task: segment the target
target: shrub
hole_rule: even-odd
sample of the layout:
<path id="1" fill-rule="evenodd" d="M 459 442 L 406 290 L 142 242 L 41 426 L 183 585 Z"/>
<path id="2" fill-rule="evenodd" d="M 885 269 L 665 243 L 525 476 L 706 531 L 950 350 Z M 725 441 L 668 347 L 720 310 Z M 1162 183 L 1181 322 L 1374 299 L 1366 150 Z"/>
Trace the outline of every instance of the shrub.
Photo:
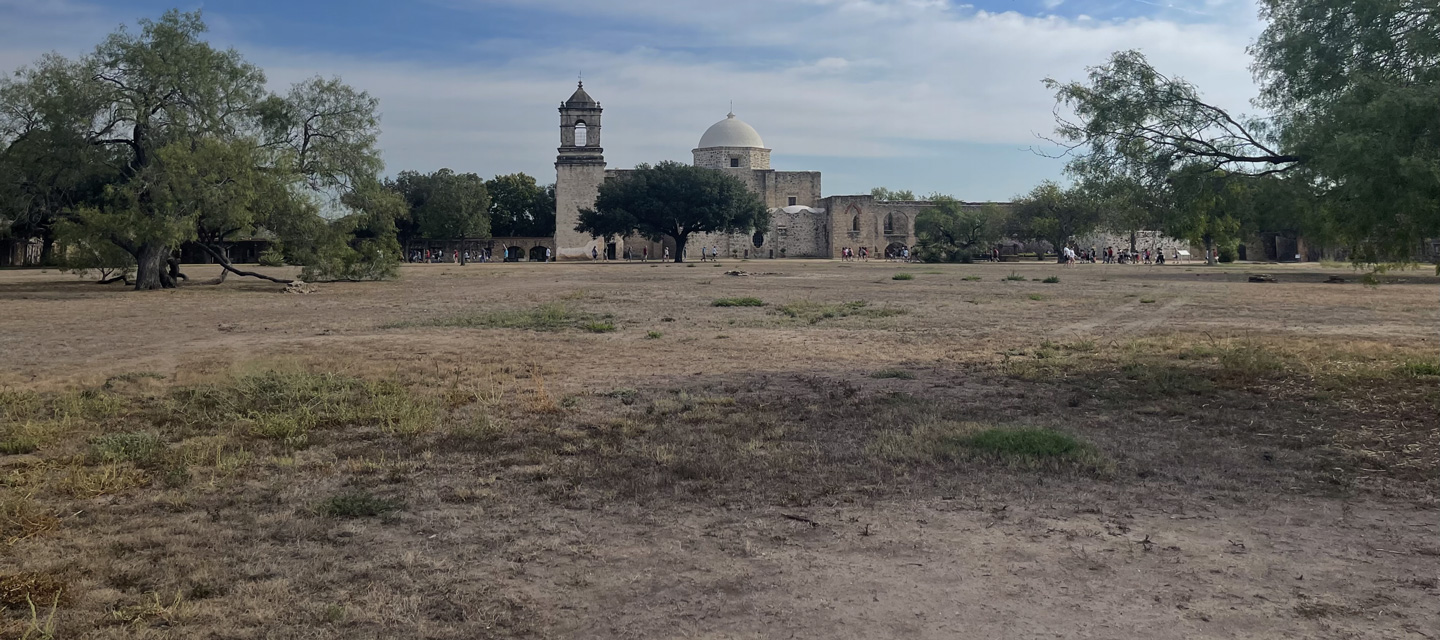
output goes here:
<path id="1" fill-rule="evenodd" d="M 1051 276 L 1043 279 L 1042 282 L 1045 283 L 1049 283 L 1053 284 L 1056 283 L 1060 283 L 1060 278 L 1057 276 Z"/>
<path id="2" fill-rule="evenodd" d="M 318 510 L 321 514 L 329 517 L 346 518 L 373 517 L 383 515 L 397 510 L 401 507 L 399 502 L 376 497 L 367 493 L 349 493 L 330 497 L 320 504 Z"/>
<path id="3" fill-rule="evenodd" d="M 1013 272 L 1006 276 L 1003 280 L 1012 281 L 1024 281 L 1028 278 L 1024 277 Z"/>
<path id="4" fill-rule="evenodd" d="M 892 280 L 913 280 L 914 278 L 913 274 L 908 273 L 900 272 L 902 273 L 897 273 L 892 276 Z"/>
<path id="5" fill-rule="evenodd" d="M 1031 300 L 1035 301 L 1039 301 L 1046 300 L 1044 296 L 1040 294 L 1029 294 L 1028 297 Z"/>
<path id="6" fill-rule="evenodd" d="M 1224 263 L 1233 263 L 1237 258 L 1237 247 L 1233 244 L 1223 244 L 1217 247 L 1218 257 L 1218 261 Z"/>
<path id="7" fill-rule="evenodd" d="M 588 332 L 595 333 L 600 333 L 613 332 L 616 328 L 613 322 L 605 321 L 593 321 L 581 325 L 580 328 Z"/>
<path id="8" fill-rule="evenodd" d="M 284 266 L 284 256 L 282 251 L 276 246 L 271 246 L 259 255 L 257 259 L 257 265 L 269 267 L 279 267 Z"/>
<path id="9" fill-rule="evenodd" d="M 739 297 L 737 298 L 723 298 L 714 300 L 710 305 L 714 307 L 758 307 L 766 305 L 763 301 L 754 297 Z"/>
<path id="10" fill-rule="evenodd" d="M 1143 304 L 1151 304 L 1157 301 L 1155 300 L 1157 299 L 1149 298 L 1143 298 L 1138 301 L 1142 303 Z"/>
<path id="11" fill-rule="evenodd" d="M 658 331 L 652 331 L 647 332 L 646 339 L 659 339 L 663 337 L 663 333 Z"/>

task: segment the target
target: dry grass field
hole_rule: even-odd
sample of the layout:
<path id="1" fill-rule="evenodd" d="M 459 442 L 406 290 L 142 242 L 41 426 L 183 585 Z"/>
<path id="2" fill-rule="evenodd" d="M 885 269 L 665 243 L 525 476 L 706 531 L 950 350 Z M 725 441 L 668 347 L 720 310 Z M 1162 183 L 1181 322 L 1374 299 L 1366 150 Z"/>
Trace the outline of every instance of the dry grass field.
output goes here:
<path id="1" fill-rule="evenodd" d="M 1345 266 L 911 265 L 814 261 L 669 264 L 408 266 L 396 282 L 319 285 L 307 295 L 247 280 L 139 294 L 50 271 L 0 271 L 0 638 L 1440 638 L 1440 351 L 1434 271 L 1393 272 L 1370 284 Z M 1278 283 L 1247 283 L 1255 271 L 1275 275 Z M 196 282 L 215 273 L 192 265 Z"/>

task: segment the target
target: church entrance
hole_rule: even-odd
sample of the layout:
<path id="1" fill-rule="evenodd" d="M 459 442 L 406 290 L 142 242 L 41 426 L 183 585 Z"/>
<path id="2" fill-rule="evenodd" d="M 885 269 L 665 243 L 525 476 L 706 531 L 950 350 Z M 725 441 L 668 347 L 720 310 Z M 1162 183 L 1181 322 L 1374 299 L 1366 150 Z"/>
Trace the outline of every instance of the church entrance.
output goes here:
<path id="1" fill-rule="evenodd" d="M 617 249 L 617 244 L 613 242 L 606 244 L 605 253 L 606 259 L 612 261 L 617 259 L 616 253 Z"/>
<path id="2" fill-rule="evenodd" d="M 546 248 L 542 246 L 537 246 L 530 249 L 529 254 L 529 261 L 536 262 L 541 262 L 545 261 L 545 254 Z"/>

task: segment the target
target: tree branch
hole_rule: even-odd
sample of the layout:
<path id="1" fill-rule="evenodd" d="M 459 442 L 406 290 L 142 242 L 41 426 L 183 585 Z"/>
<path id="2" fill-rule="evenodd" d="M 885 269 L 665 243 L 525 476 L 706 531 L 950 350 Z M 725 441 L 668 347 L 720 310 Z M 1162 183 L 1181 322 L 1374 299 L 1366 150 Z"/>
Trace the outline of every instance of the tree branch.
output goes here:
<path id="1" fill-rule="evenodd" d="M 254 272 L 240 270 L 233 266 L 223 254 L 205 243 L 196 243 L 200 246 L 208 253 L 217 260 L 217 263 L 225 270 L 240 276 L 253 277 L 281 284 L 291 284 L 297 281 L 293 279 L 287 279 L 277 278 Z"/>

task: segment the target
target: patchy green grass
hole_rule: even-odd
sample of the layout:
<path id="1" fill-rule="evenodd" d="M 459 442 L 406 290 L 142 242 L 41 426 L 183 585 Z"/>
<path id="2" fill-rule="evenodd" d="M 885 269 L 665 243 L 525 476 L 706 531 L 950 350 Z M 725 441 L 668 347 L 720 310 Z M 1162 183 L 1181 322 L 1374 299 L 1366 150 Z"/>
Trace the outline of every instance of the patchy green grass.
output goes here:
<path id="1" fill-rule="evenodd" d="M 758 298 L 752 297 L 736 297 L 732 298 L 722 298 L 712 301 L 711 307 L 760 307 L 765 306 L 764 302 Z"/>
<path id="2" fill-rule="evenodd" d="M 1025 281 L 1028 279 L 1024 276 L 1013 272 L 1012 273 L 1004 277 L 1004 280 L 1009 281 Z"/>
<path id="3" fill-rule="evenodd" d="M 971 460 L 997 460 L 1009 466 L 1030 470 L 1043 469 L 1059 470 L 1070 469 L 1103 474 L 1112 470 L 1114 465 L 1092 446 L 1068 434 L 1047 428 L 995 426 L 980 423 L 943 421 L 917 425 L 906 431 L 893 430 L 880 433 L 868 449 L 875 455 L 893 461 L 924 462 L 951 462 Z"/>
<path id="4" fill-rule="evenodd" d="M 1156 299 L 1152 298 L 1142 298 L 1138 301 L 1143 304 L 1152 304 L 1156 302 Z"/>
<path id="5" fill-rule="evenodd" d="M 890 307 L 871 307 L 867 301 L 855 301 L 843 303 L 822 303 L 811 301 L 797 301 L 776 307 L 776 312 L 792 318 L 803 319 L 813 324 L 823 320 L 855 316 L 867 318 L 881 318 L 897 316 L 906 313 L 905 309 Z"/>
<path id="6" fill-rule="evenodd" d="M 616 331 L 616 326 L 613 322 L 607 321 L 591 321 L 579 325 L 579 328 L 590 333 L 606 333 Z"/>
<path id="7" fill-rule="evenodd" d="M 883 369 L 871 373 L 869 377 L 877 379 L 902 379 L 909 380 L 917 378 L 912 372 L 899 369 Z"/>
<path id="8" fill-rule="evenodd" d="M 167 445 L 156 432 L 125 432 L 101 435 L 91 440 L 91 455 L 93 464 L 119 463 L 126 462 L 142 467 L 154 465 L 159 461 Z"/>
<path id="9" fill-rule="evenodd" d="M 1397 372 L 1401 375 L 1407 377 L 1440 376 L 1440 362 L 1430 361 L 1415 361 L 1405 363 L 1397 367 Z"/>
<path id="10" fill-rule="evenodd" d="M 402 505 L 397 501 L 380 498 L 365 492 L 353 492 L 333 496 L 320 503 L 317 508 L 317 512 L 327 517 L 346 518 L 377 517 L 399 510 Z"/>
<path id="11" fill-rule="evenodd" d="M 480 328 L 517 329 L 537 331 L 559 331 L 567 329 L 593 330 L 593 326 L 609 323 L 613 320 L 612 316 L 576 311 L 561 303 L 548 303 L 529 309 L 496 311 L 478 314 L 465 314 L 418 321 L 404 321 L 382 325 L 382 328 L 438 327 L 455 328 Z"/>
<path id="12" fill-rule="evenodd" d="M 1049 276 L 1040 281 L 1043 283 L 1053 284 L 1062 282 L 1058 276 Z"/>
<path id="13" fill-rule="evenodd" d="M 0 455 L 15 455 L 32 453 L 39 448 L 40 444 L 39 439 L 29 436 L 18 435 L 0 439 Z"/>
<path id="14" fill-rule="evenodd" d="M 1027 296 L 1029 300 L 1036 301 L 1042 301 L 1046 299 L 1045 295 L 1031 293 Z"/>
<path id="15" fill-rule="evenodd" d="M 891 279 L 899 281 L 913 280 L 914 276 L 909 273 L 901 272 L 893 275 Z"/>
<path id="16" fill-rule="evenodd" d="M 971 281 L 971 282 L 984 280 L 981 276 L 974 275 L 970 276 L 966 276 L 961 279 L 964 281 Z"/>
<path id="17" fill-rule="evenodd" d="M 648 331 L 645 337 L 647 339 L 654 340 L 662 338 L 664 334 L 659 331 L 650 330 L 652 331 Z"/>

